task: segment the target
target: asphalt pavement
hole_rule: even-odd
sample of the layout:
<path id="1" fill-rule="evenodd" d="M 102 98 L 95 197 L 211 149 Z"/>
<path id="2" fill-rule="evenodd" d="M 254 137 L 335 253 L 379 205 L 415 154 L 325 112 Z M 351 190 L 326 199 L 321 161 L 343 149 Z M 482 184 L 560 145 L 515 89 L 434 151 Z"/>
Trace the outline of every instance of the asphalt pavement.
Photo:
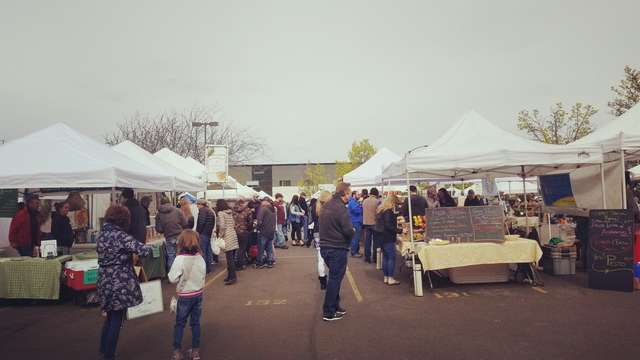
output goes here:
<path id="1" fill-rule="evenodd" d="M 277 263 L 273 269 L 248 269 L 238 273 L 238 283 L 228 286 L 223 285 L 224 263 L 218 265 L 213 273 L 208 276 L 203 309 L 201 355 L 205 359 L 524 359 L 640 359 L 640 293 L 624 293 L 586 289 L 584 274 L 566 277 L 544 276 L 545 287 L 536 287 L 513 283 L 498 284 L 458 285 L 440 282 L 435 290 L 425 289 L 424 297 L 413 297 L 408 271 L 403 270 L 397 277 L 403 284 L 391 287 L 382 283 L 382 273 L 359 258 L 350 258 L 347 277 L 343 280 L 341 295 L 348 313 L 341 321 L 323 322 L 321 307 L 324 294 L 318 286 L 315 249 L 293 247 L 277 251 Z M 0 359 L 96 359 L 99 334 L 102 322 L 99 308 L 75 305 L 72 301 L 54 302 L 3 302 L 0 306 Z M 174 318 L 166 312 L 126 322 L 121 334 L 118 350 L 119 359 L 170 359 Z M 175 287 L 164 282 L 163 287 L 166 308 Z M 190 342 L 190 332 L 187 327 L 184 343 L 186 349 Z"/>

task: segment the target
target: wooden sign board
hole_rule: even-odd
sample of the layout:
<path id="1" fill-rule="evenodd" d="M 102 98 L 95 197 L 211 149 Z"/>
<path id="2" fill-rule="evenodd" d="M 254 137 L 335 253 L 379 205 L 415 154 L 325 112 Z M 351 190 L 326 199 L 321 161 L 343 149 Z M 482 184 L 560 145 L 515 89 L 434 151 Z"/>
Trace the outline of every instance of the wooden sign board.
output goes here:
<path id="1" fill-rule="evenodd" d="M 588 271 L 588 284 L 589 288 L 633 292 L 633 258 L 634 220 L 632 211 L 620 209 L 612 210 L 591 210 L 590 214 L 588 258 L 589 262 Z"/>
<path id="2" fill-rule="evenodd" d="M 477 207 L 445 207 L 441 208 L 427 209 L 426 216 L 427 230 L 427 237 L 431 239 L 439 238 L 444 240 L 457 239 L 459 238 L 461 242 L 504 242 L 504 214 L 503 209 L 499 206 L 479 206 Z"/>
<path id="3" fill-rule="evenodd" d="M 5 218 L 13 218 L 17 212 L 18 198 L 18 191 L 14 189 L 7 189 L 5 190 L 0 190 L 0 217 Z"/>
<path id="4" fill-rule="evenodd" d="M 128 308 L 127 313 L 127 319 L 133 319 L 158 313 L 162 312 L 164 310 L 163 305 L 162 289 L 160 279 L 155 281 L 141 283 L 140 287 L 142 291 L 143 299 L 142 303 L 134 307 Z"/>

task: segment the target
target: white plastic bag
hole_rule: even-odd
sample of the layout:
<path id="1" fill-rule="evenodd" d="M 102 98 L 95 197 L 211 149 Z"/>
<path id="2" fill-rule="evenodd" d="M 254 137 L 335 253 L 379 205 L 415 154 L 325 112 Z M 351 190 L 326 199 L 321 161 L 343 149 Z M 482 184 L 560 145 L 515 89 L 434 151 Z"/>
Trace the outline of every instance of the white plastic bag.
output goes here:
<path id="1" fill-rule="evenodd" d="M 211 242 L 211 246 L 213 254 L 218 255 L 219 255 L 221 251 L 224 251 L 226 245 L 224 239 L 220 237 L 215 237 Z"/>

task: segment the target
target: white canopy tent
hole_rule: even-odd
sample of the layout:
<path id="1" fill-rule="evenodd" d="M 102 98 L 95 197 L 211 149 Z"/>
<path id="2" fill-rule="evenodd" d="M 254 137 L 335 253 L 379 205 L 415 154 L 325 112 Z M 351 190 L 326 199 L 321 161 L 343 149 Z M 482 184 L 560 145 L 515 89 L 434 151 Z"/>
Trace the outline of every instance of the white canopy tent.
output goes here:
<path id="1" fill-rule="evenodd" d="M 455 180 L 468 180 L 484 178 L 488 176 L 496 178 L 514 176 L 527 177 L 540 175 L 561 169 L 572 169 L 584 164 L 598 164 L 602 162 L 602 151 L 596 146 L 566 146 L 545 144 L 520 137 L 502 129 L 475 112 L 471 111 L 465 115 L 431 145 L 417 149 L 409 154 L 409 157 L 394 163 L 385 169 L 383 179 L 399 179 L 408 175 L 412 179 Z"/>
<path id="2" fill-rule="evenodd" d="M 184 173 L 184 172 L 165 161 L 157 157 L 135 144 L 127 140 L 112 147 L 112 149 L 126 156 L 131 159 L 144 164 L 156 170 L 174 178 L 174 185 L 172 190 L 181 191 L 198 191 L 204 189 L 204 184 L 201 180 Z"/>
<path id="3" fill-rule="evenodd" d="M 348 173 L 343 176 L 343 180 L 355 187 L 369 186 L 382 184 L 382 173 L 386 167 L 393 163 L 401 160 L 401 157 L 386 148 L 382 148 L 368 160 L 357 168 Z"/>
<path id="4" fill-rule="evenodd" d="M 198 164 L 195 164 L 167 148 L 164 148 L 153 154 L 156 157 L 168 163 L 174 167 L 179 169 L 190 176 L 198 178 L 202 178 L 204 174 L 204 166 L 196 162 Z"/>
<path id="5" fill-rule="evenodd" d="M 583 146 L 588 145 L 597 146 L 601 146 L 605 153 L 618 151 L 622 149 L 629 152 L 633 157 L 633 153 L 640 151 L 640 103 L 620 116 L 600 127 L 590 134 L 570 144 L 570 146 Z M 640 154 L 634 157 L 640 157 Z"/>
<path id="6" fill-rule="evenodd" d="M 11 141 L 0 147 L 0 163 L 4 164 L 0 177 L 0 188 L 104 188 L 125 187 L 139 189 L 160 191 L 171 190 L 174 184 L 173 177 L 144 164 L 133 160 L 113 150 L 108 146 L 80 133 L 60 122 L 16 140 Z"/>

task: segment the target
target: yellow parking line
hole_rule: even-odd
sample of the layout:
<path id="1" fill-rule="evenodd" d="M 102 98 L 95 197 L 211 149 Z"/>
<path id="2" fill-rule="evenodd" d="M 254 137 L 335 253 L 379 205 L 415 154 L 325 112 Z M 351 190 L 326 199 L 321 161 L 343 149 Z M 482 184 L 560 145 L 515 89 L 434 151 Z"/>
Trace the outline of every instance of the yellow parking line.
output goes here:
<path id="1" fill-rule="evenodd" d="M 548 292 L 545 290 L 539 287 L 531 287 L 533 290 L 543 294 L 547 294 Z"/>
<path id="2" fill-rule="evenodd" d="M 208 281 L 206 283 L 204 287 L 206 288 L 207 287 L 224 274 L 228 273 L 227 272 L 226 270 L 220 272 L 211 279 Z"/>
<path id="3" fill-rule="evenodd" d="M 347 266 L 346 274 L 349 282 L 351 286 L 357 301 L 362 303 L 363 299 L 363 298 L 355 282 L 355 280 L 350 271 L 348 267 Z"/>

